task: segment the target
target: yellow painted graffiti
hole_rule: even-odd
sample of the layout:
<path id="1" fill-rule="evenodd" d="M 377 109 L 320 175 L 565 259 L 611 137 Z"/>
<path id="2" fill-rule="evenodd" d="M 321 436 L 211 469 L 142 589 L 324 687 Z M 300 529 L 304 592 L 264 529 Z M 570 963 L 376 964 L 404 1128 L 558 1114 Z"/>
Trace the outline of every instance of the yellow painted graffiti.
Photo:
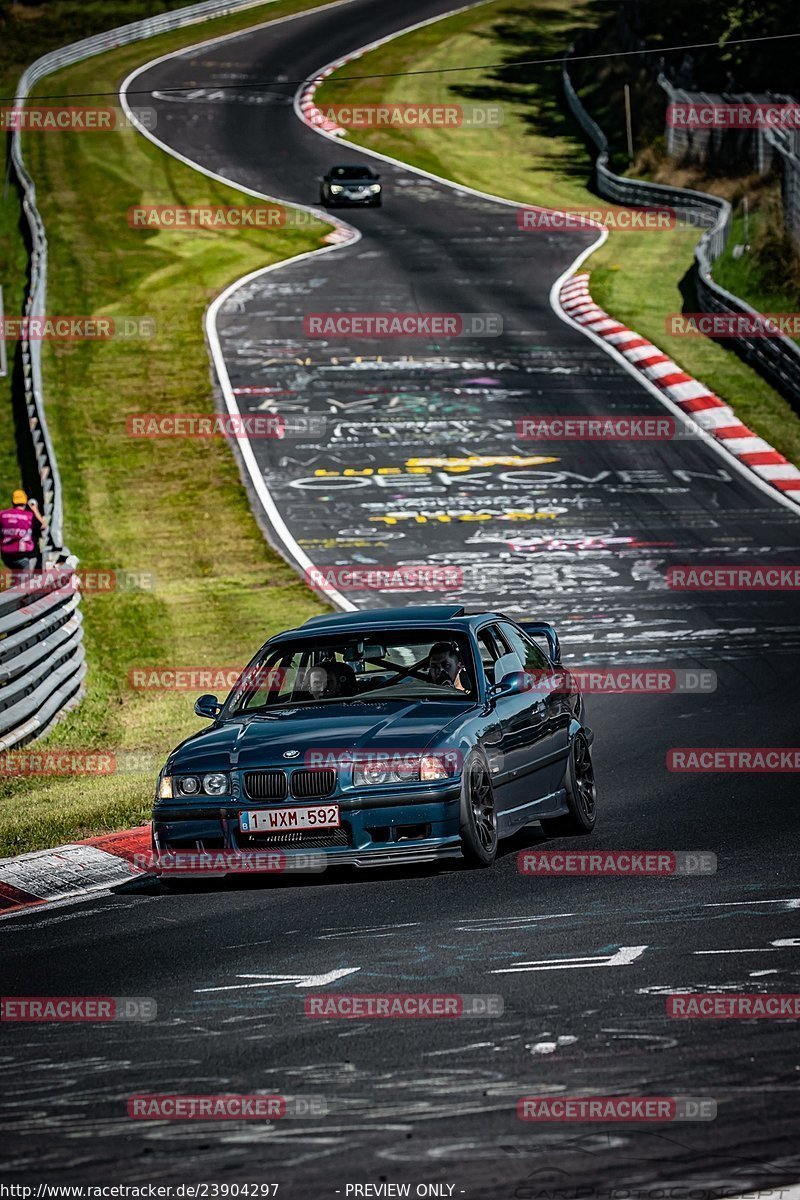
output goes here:
<path id="1" fill-rule="evenodd" d="M 321 478 L 329 477 L 358 477 L 379 475 L 430 474 L 435 470 L 442 470 L 453 473 L 468 472 L 474 468 L 497 467 L 513 467 L 526 468 L 556 463 L 560 460 L 556 457 L 539 455 L 527 456 L 514 455 L 500 456 L 472 456 L 458 458 L 442 457 L 414 457 L 406 460 L 404 467 L 386 466 L 382 467 L 346 468 L 342 470 L 316 469 L 314 475 Z"/>
<path id="2" fill-rule="evenodd" d="M 512 455 L 498 456 L 471 455 L 467 457 L 417 457 L 406 460 L 407 470 L 413 470 L 422 468 L 431 469 L 436 468 L 454 472 L 470 470 L 474 467 L 531 467 L 555 463 L 560 460 L 556 457 L 539 455 L 529 456 Z"/>
<path id="3" fill-rule="evenodd" d="M 449 523 L 453 521 L 470 522 L 501 521 L 522 522 L 538 520 L 556 519 L 562 512 L 548 510 L 526 511 L 509 511 L 497 513 L 481 512 L 446 512 L 426 514 L 422 513 L 400 513 L 393 515 L 372 516 L 367 519 L 371 522 L 381 522 L 387 525 L 395 525 L 402 521 L 411 521 L 421 524 L 429 522 Z"/>

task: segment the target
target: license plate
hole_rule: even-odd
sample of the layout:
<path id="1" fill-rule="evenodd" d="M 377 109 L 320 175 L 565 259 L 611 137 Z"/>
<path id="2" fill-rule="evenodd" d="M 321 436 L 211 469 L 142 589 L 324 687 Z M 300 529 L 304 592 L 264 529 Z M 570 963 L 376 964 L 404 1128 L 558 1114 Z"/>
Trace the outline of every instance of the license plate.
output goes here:
<path id="1" fill-rule="evenodd" d="M 275 832 L 337 828 L 341 825 L 339 804 L 321 806 L 273 809 L 241 812 L 239 817 L 240 829 L 244 833 Z"/>

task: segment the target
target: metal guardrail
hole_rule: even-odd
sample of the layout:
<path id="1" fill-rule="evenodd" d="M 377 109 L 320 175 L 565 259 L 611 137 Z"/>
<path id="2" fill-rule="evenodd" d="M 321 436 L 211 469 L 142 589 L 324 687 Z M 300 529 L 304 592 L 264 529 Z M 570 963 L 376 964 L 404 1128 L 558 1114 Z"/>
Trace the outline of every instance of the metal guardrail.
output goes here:
<path id="1" fill-rule="evenodd" d="M 78 590 L 56 585 L 32 592 L 10 588 L 0 592 L 0 751 L 27 741 L 43 732 L 60 715 L 81 700 L 86 668 Z M 75 568 L 77 561 L 63 545 L 63 517 L 61 483 L 47 424 L 43 391 L 40 340 L 23 337 L 17 347 L 18 393 L 26 411 L 30 438 L 28 449 L 39 477 L 43 512 L 46 518 L 45 563 Z M 267 4 L 273 0 L 205 0 L 185 8 L 134 22 L 60 48 L 35 60 L 22 75 L 16 89 L 14 108 L 23 107 L 36 83 L 54 72 L 109 50 L 209 19 Z M 48 261 L 47 234 L 36 204 L 36 188 L 24 164 L 20 131 L 12 133 L 10 159 L 22 198 L 29 252 L 29 285 L 23 315 L 28 318 L 45 317 Z"/>
<path id="2" fill-rule="evenodd" d="M 699 309 L 709 313 L 721 313 L 758 318 L 762 315 L 741 299 L 720 286 L 712 277 L 712 264 L 724 251 L 731 230 L 732 210 L 728 200 L 695 190 L 637 180 L 615 174 L 608 166 L 609 148 L 606 136 L 584 107 L 570 79 L 567 63 L 575 48 L 571 46 L 562 62 L 562 79 L 568 105 L 573 115 L 598 151 L 595 163 L 597 191 L 602 197 L 623 205 L 670 207 L 683 214 L 690 214 L 690 219 L 704 229 L 695 247 L 693 274 Z M 800 347 L 789 338 L 741 336 L 725 340 L 734 347 L 748 363 L 800 410 Z M 660 85 L 671 87 L 663 74 L 658 80 Z"/>
<path id="3" fill-rule="evenodd" d="M 67 573 L 65 582 L 49 578 L 46 571 L 43 586 L 38 590 L 10 587 L 0 593 L 0 751 L 27 741 L 41 733 L 60 715 L 80 701 L 86 668 L 78 590 L 72 587 Z M 57 559 L 60 570 L 74 568 L 75 561 L 63 552 Z"/>

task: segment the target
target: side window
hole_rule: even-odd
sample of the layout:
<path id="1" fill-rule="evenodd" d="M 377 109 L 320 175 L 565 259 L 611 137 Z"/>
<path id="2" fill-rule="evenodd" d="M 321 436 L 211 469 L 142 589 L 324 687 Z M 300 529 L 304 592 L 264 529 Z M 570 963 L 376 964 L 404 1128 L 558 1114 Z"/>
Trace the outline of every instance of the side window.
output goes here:
<path id="1" fill-rule="evenodd" d="M 504 638 L 509 644 L 511 649 L 517 653 L 527 671 L 548 671 L 552 669 L 545 655 L 535 643 L 520 631 L 504 621 L 500 626 Z"/>
<path id="2" fill-rule="evenodd" d="M 480 630 L 477 636 L 483 670 L 490 684 L 496 682 L 494 676 L 494 663 L 506 652 L 504 647 L 498 643 L 495 627 L 487 626 Z"/>
<path id="3" fill-rule="evenodd" d="M 299 674 L 298 656 L 277 655 L 272 654 L 269 658 L 255 665 L 249 676 L 242 676 L 242 691 L 237 702 L 235 711 L 244 711 L 273 704 L 288 697 L 296 685 Z"/>

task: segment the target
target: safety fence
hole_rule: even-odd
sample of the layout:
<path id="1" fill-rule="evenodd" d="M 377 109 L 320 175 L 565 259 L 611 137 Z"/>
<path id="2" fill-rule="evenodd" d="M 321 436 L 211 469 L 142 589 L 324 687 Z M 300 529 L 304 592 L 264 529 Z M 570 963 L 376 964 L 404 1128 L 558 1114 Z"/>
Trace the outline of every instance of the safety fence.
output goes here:
<path id="1" fill-rule="evenodd" d="M 800 253 L 800 131 L 779 129 L 769 129 L 765 135 L 765 140 L 774 151 L 780 166 L 782 199 L 784 226 Z"/>
<path id="2" fill-rule="evenodd" d="M 730 203 L 723 198 L 690 189 L 644 181 L 618 175 L 609 168 L 609 148 L 606 136 L 584 107 L 570 79 L 569 60 L 576 48 L 570 47 L 562 62 L 562 79 L 568 105 L 574 117 L 597 150 L 595 163 L 596 189 L 603 198 L 622 205 L 671 208 L 684 215 L 703 230 L 695 246 L 693 275 L 699 311 L 745 316 L 757 322 L 762 314 L 719 285 L 712 277 L 712 265 L 724 252 L 731 231 L 732 211 Z M 733 345 L 744 359 L 800 410 L 800 347 L 786 336 L 765 337 L 744 335 L 726 339 L 726 344 Z M 666 90 L 672 88 L 668 80 L 661 74 L 657 82 Z"/>
<path id="3" fill-rule="evenodd" d="M 671 156 L 686 161 L 699 161 L 717 164 L 750 162 L 758 173 L 765 174 L 777 165 L 781 177 L 784 228 L 792 236 L 800 251 L 800 130 L 775 124 L 752 130 L 727 128 L 691 129 L 668 122 L 665 131 L 666 149 Z M 666 94 L 670 105 L 677 104 L 692 106 L 739 104 L 768 107 L 786 106 L 791 112 L 799 109 L 798 101 L 791 95 L 742 93 L 723 95 L 677 88 L 661 74 L 657 81 Z"/>
<path id="4" fill-rule="evenodd" d="M 12 587 L 0 592 L 0 749 L 23 743 L 45 730 L 59 715 L 80 701 L 86 669 L 79 590 L 54 584 L 35 593 Z M 43 512 L 47 520 L 44 541 L 45 564 L 72 568 L 78 563 L 63 544 L 63 518 L 61 482 L 47 423 L 42 380 L 42 340 L 23 338 L 17 344 L 14 368 L 15 403 L 24 420 L 17 421 L 20 461 L 30 464 L 31 482 L 38 477 Z M 140 20 L 59 48 L 35 60 L 19 78 L 13 108 L 24 107 L 33 87 L 43 78 L 66 67 L 121 46 L 224 15 L 269 4 L 275 0 L 207 0 L 177 10 Z M 10 147 L 11 172 L 20 190 L 29 258 L 28 290 L 22 315 L 30 319 L 45 317 L 48 273 L 48 246 L 45 228 L 37 206 L 35 185 L 25 165 L 20 131 L 13 132 Z"/>

